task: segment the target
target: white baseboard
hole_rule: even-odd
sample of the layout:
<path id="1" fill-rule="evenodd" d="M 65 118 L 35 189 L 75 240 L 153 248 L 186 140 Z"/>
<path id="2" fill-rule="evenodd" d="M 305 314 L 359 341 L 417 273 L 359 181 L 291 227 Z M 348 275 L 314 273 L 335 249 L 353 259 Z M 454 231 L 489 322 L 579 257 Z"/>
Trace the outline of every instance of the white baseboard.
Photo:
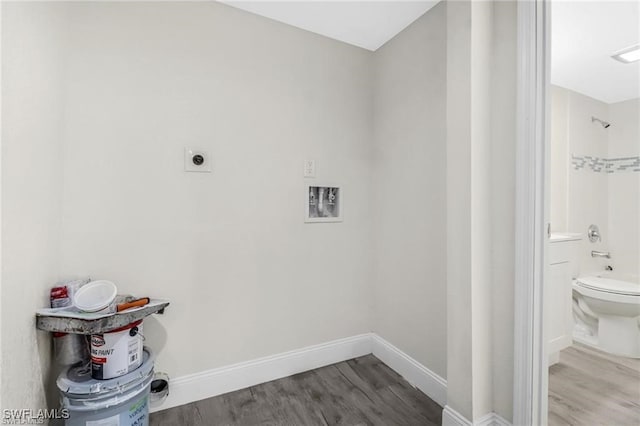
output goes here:
<path id="1" fill-rule="evenodd" d="M 169 395 L 162 404 L 151 408 L 151 412 L 159 411 L 267 382 L 372 353 L 370 334 L 363 334 L 266 357 L 176 378 L 170 381 Z"/>
<path id="2" fill-rule="evenodd" d="M 442 419 L 442 426 L 472 426 L 472 422 L 455 410 L 450 407 L 449 405 L 445 405 L 443 412 Z"/>
<path id="3" fill-rule="evenodd" d="M 473 422 L 468 419 L 452 408 L 450 406 L 446 405 L 443 411 L 442 426 L 512 426 L 510 422 L 509 422 L 499 415 L 495 413 L 489 413 L 477 420 Z"/>
<path id="4" fill-rule="evenodd" d="M 430 370 L 387 341 L 376 334 L 372 334 L 372 350 L 374 355 L 384 363 L 424 393 L 441 406 L 445 406 L 447 398 L 447 384 L 446 380 Z"/>
<path id="5" fill-rule="evenodd" d="M 442 406 L 446 404 L 446 381 L 379 336 L 373 333 L 367 333 L 262 358 L 172 379 L 170 383 L 169 394 L 162 404 L 151 408 L 151 412 L 163 410 L 245 388 L 373 353 L 379 359 L 436 402 Z"/>
<path id="6" fill-rule="evenodd" d="M 475 426 L 512 426 L 511 423 L 499 415 L 495 413 L 489 413 L 477 421 L 472 424 Z"/>

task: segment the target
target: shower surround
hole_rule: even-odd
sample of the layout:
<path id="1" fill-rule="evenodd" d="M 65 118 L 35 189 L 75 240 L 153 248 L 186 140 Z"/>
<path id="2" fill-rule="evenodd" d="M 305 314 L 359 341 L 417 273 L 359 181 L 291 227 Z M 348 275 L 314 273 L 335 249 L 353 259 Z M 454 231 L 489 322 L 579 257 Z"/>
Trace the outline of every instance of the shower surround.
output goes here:
<path id="1" fill-rule="evenodd" d="M 639 276 L 640 235 L 640 99 L 633 99 L 612 104 L 608 104 L 567 89 L 555 86 L 552 89 L 551 195 L 551 219 L 552 229 L 557 232 L 585 233 L 590 224 L 596 224 L 601 228 L 602 241 L 594 244 L 584 238 L 580 251 L 580 270 L 582 275 L 600 272 L 610 265 L 616 272 Z M 611 259 L 594 259 L 590 255 L 592 249 L 611 252 Z M 608 129 L 592 121 L 593 115 L 611 123 Z"/>

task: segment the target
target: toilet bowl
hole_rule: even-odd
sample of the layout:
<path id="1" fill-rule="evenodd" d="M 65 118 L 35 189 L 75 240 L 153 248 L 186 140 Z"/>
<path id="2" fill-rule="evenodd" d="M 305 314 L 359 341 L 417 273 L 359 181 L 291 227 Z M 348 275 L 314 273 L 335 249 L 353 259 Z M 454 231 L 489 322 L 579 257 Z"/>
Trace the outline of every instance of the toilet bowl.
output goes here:
<path id="1" fill-rule="evenodd" d="M 640 284 L 636 276 L 623 276 L 600 275 L 578 278 L 573 282 L 574 316 L 576 323 L 574 330 L 574 340 L 594 346 L 600 349 L 613 354 L 636 358 L 640 358 Z"/>

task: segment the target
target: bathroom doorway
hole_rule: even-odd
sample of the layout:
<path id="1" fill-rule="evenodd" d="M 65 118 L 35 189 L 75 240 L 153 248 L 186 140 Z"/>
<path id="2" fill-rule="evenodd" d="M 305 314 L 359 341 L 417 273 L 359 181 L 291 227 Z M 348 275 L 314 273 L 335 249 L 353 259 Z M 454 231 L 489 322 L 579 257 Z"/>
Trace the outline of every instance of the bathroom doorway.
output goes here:
<path id="1" fill-rule="evenodd" d="M 543 298 L 544 336 L 548 366 L 548 424 L 553 426 L 591 424 L 640 425 L 640 44 L 640 4 L 636 2 L 579 2 L 555 1 L 550 3 L 550 86 L 548 90 L 547 177 L 549 228 Z"/>

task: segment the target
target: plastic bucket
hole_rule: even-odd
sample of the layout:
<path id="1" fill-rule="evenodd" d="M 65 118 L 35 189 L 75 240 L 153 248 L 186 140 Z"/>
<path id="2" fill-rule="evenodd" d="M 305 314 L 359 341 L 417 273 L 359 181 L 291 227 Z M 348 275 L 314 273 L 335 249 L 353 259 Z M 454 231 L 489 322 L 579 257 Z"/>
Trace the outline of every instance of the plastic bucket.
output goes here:
<path id="1" fill-rule="evenodd" d="M 61 394 L 61 406 L 69 411 L 69 417 L 65 422 L 65 426 L 84 426 L 89 425 L 112 426 L 149 426 L 149 399 L 150 385 L 154 375 L 154 357 L 149 348 L 144 349 L 144 362 L 138 369 L 124 376 L 109 380 L 99 380 L 93 379 L 89 368 L 83 367 L 72 367 L 61 374 L 57 380 L 57 384 Z"/>
<path id="2" fill-rule="evenodd" d="M 109 379 L 124 375 L 136 369 L 142 362 L 143 348 L 142 327 L 142 319 L 126 326 L 103 334 L 91 335 L 91 356 L 92 378 L 102 380 Z"/>
<path id="3" fill-rule="evenodd" d="M 73 298 L 73 302 L 76 307 L 82 311 L 87 312 L 101 312 L 108 313 L 115 312 L 115 300 L 117 293 L 117 287 L 113 282 L 105 280 L 97 280 L 84 285 L 78 289 Z"/>

